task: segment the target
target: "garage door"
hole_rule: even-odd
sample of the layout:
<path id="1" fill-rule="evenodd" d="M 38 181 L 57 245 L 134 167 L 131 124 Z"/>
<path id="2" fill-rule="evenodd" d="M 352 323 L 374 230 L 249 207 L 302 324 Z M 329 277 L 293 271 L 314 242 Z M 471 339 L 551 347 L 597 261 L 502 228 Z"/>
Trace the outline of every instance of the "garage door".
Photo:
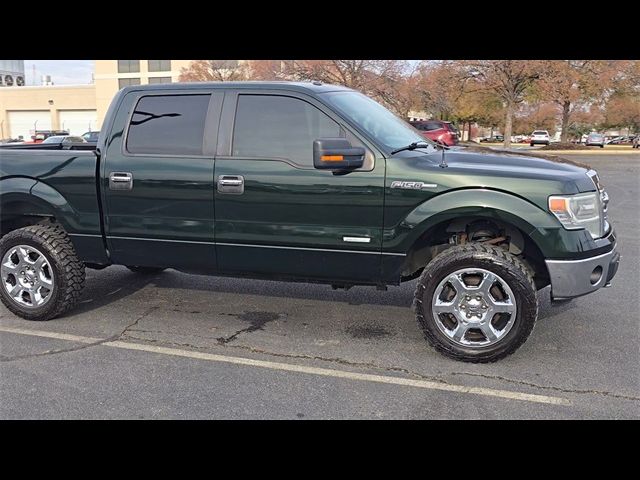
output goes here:
<path id="1" fill-rule="evenodd" d="M 29 141 L 35 127 L 39 130 L 51 130 L 51 116 L 50 111 L 46 110 L 41 111 L 9 111 L 8 116 L 9 130 L 11 138 L 17 138 L 22 135 L 25 141 Z"/>
<path id="2" fill-rule="evenodd" d="M 61 110 L 59 113 L 59 124 L 60 128 L 67 131 L 73 135 L 81 135 L 86 132 L 89 131 L 97 130 L 97 117 L 96 110 Z"/>

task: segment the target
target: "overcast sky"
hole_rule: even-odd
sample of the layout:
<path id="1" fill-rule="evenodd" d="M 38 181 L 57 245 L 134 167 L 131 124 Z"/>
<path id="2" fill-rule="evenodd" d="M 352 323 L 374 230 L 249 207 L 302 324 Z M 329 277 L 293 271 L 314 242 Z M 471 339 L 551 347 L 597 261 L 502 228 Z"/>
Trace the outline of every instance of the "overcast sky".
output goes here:
<path id="1" fill-rule="evenodd" d="M 50 75 L 54 84 L 58 85 L 71 84 L 88 84 L 91 82 L 94 69 L 94 60 L 25 60 L 25 73 L 27 86 L 34 85 L 33 67 L 35 66 L 36 73 L 35 77 L 36 85 L 40 84 L 41 75 Z"/>

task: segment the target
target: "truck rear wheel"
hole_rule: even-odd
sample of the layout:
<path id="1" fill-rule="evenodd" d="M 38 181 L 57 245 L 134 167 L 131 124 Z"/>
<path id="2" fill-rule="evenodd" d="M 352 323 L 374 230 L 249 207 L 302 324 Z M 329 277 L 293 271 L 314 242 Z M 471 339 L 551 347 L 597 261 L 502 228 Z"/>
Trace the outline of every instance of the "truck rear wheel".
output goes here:
<path id="1" fill-rule="evenodd" d="M 85 280 L 85 268 L 83 263 L 78 260 L 72 243 L 64 230 L 59 225 L 41 223 L 12 231 L 0 239 L 0 300 L 11 312 L 25 319 L 42 321 L 51 319 L 62 314 L 73 307 L 79 298 L 83 289 Z"/>
<path id="2" fill-rule="evenodd" d="M 534 327 L 538 309 L 536 290 L 530 270 L 517 258 L 501 248 L 475 243 L 462 246 L 451 247 L 434 258 L 423 271 L 416 288 L 414 306 L 418 322 L 429 344 L 448 357 L 466 362 L 485 363 L 497 361 L 516 351 L 527 339 Z"/>

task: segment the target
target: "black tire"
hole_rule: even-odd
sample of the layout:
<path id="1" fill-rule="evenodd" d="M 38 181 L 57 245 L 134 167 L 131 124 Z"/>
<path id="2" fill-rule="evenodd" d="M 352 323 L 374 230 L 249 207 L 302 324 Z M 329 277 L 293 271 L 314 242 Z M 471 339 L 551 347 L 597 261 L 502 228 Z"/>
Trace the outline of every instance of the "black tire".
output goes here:
<path id="1" fill-rule="evenodd" d="M 533 147 L 534 145 L 534 143 L 530 143 L 530 147 Z"/>
<path id="2" fill-rule="evenodd" d="M 600 145 L 600 148 L 604 148 L 604 145 Z"/>
<path id="3" fill-rule="evenodd" d="M 49 300 L 40 307 L 23 307 L 12 299 L 6 291 L 4 285 L 0 285 L 0 301 L 13 313 L 27 320 L 46 321 L 61 315 L 65 312 L 74 307 L 81 295 L 85 281 L 85 266 L 77 257 L 73 244 L 63 228 L 59 224 L 41 223 L 12 231 L 0 239 L 0 261 L 10 248 L 19 245 L 30 245 L 39 250 L 50 264 L 54 281 Z"/>
<path id="4" fill-rule="evenodd" d="M 156 274 L 161 272 L 165 270 L 165 268 L 160 267 L 156 267 L 134 266 L 126 266 L 129 270 L 135 273 L 148 275 L 152 274 Z"/>
<path id="5" fill-rule="evenodd" d="M 531 272 L 519 259 L 501 248 L 474 243 L 461 246 L 452 247 L 438 255 L 427 265 L 418 281 L 415 293 L 414 307 L 417 319 L 428 343 L 441 353 L 450 358 L 466 362 L 481 363 L 495 362 L 513 353 L 526 341 L 533 329 L 537 318 L 538 308 L 536 289 Z M 439 330 L 433 317 L 431 306 L 435 289 L 442 280 L 459 268 L 482 268 L 500 276 L 510 287 L 515 297 L 517 312 L 513 325 L 503 338 L 494 344 L 482 347 L 466 347 L 455 343 Z"/>

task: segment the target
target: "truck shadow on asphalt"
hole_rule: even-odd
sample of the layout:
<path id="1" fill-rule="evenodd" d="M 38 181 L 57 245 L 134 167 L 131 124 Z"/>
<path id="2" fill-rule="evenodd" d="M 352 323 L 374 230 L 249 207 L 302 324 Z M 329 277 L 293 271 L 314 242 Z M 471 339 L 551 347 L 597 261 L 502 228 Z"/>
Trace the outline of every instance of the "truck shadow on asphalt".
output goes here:
<path id="1" fill-rule="evenodd" d="M 132 295 L 149 286 L 161 289 L 198 291 L 213 294 L 219 293 L 323 301 L 353 305 L 375 305 L 407 308 L 411 312 L 416 280 L 396 286 L 390 286 L 388 291 L 379 291 L 369 286 L 357 286 L 347 290 L 333 290 L 329 285 L 234 278 L 196 275 L 170 270 L 154 275 L 143 275 L 131 272 L 123 267 L 110 267 L 106 270 L 96 272 L 88 275 L 85 291 L 77 307 L 72 312 L 76 314 L 85 313 L 116 302 Z M 548 287 L 538 292 L 540 301 L 539 320 L 554 317 L 565 312 L 580 307 L 577 301 L 550 304 Z"/>

